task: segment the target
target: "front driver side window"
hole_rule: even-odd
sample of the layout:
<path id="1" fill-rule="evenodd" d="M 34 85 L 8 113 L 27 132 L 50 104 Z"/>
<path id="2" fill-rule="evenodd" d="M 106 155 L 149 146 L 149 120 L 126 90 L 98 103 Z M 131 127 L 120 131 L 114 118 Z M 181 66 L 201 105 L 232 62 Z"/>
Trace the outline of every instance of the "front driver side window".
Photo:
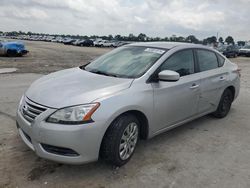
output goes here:
<path id="1" fill-rule="evenodd" d="M 184 76 L 195 73 L 194 72 L 194 61 L 193 52 L 190 48 L 190 50 L 184 50 L 177 52 L 174 54 L 164 62 L 160 68 L 160 71 L 166 70 L 170 70 L 178 72 L 181 75 L 179 76 Z"/>

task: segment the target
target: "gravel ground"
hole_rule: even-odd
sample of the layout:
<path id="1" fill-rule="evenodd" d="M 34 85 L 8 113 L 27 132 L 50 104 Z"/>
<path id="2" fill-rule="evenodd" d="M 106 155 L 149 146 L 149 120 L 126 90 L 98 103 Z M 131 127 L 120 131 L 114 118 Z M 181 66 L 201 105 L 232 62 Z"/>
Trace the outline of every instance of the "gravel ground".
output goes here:
<path id="1" fill-rule="evenodd" d="M 77 66 L 85 64 L 97 57 L 111 50 L 110 48 L 81 47 L 74 46 L 55 43 L 45 42 L 23 41 L 26 45 L 26 46 L 29 51 L 28 55 L 23 57 L 8 58 L 0 56 L 0 68 L 18 68 L 17 72 L 22 73 L 37 73 L 41 74 L 41 73 L 45 74 L 59 70 L 63 69 Z"/>
<path id="2" fill-rule="evenodd" d="M 18 73 L 0 74 L 0 120 L 1 124 L 0 139 L 0 187 L 94 187 L 98 188 L 111 187 L 148 187 L 177 188 L 181 187 L 190 188 L 210 187 L 219 188 L 250 188 L 250 120 L 249 116 L 250 108 L 250 58 L 239 57 L 231 60 L 237 63 L 242 70 L 241 89 L 240 95 L 234 103 L 228 116 L 223 119 L 215 119 L 209 116 L 203 117 L 158 136 L 150 140 L 140 142 L 134 156 L 128 164 L 120 168 L 115 168 L 100 161 L 95 163 L 75 166 L 60 164 L 38 158 L 22 141 L 17 134 L 15 123 L 15 111 L 21 95 L 33 81 L 47 73 L 85 63 L 111 49 L 84 48 L 41 42 L 26 42 L 30 53 L 27 57 L 15 58 L 0 57 L 0 68 L 18 68 Z"/>

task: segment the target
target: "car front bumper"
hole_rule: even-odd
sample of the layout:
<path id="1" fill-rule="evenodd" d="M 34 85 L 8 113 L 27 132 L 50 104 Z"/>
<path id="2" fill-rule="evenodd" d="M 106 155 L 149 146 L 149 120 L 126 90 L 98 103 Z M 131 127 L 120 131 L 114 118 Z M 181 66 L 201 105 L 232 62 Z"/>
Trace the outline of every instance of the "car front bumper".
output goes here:
<path id="1" fill-rule="evenodd" d="M 102 139 L 105 132 L 104 128 L 101 122 L 99 123 L 95 122 L 86 124 L 76 125 L 66 125 L 51 123 L 44 121 L 48 115 L 54 112 L 56 110 L 49 109 L 37 116 L 35 120 L 31 123 L 25 119 L 20 108 L 17 111 L 17 117 L 16 119 L 18 131 L 20 136 L 26 145 L 34 151 L 39 157 L 62 163 L 75 164 L 81 164 L 90 162 L 98 160 L 99 155 L 99 151 Z"/>
<path id="2" fill-rule="evenodd" d="M 21 50 L 19 53 L 19 54 L 24 55 L 25 55 L 30 52 L 27 50 Z"/>

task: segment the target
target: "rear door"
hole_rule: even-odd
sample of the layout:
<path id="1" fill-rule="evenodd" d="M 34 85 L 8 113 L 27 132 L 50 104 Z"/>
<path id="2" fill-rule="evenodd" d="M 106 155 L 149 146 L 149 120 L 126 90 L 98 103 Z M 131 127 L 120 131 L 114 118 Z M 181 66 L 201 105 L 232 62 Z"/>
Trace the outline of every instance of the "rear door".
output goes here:
<path id="1" fill-rule="evenodd" d="M 224 91 L 228 77 L 228 74 L 222 66 L 224 62 L 220 62 L 224 60 L 217 61 L 219 60 L 218 58 L 224 58 L 218 55 L 214 52 L 209 50 L 201 49 L 197 49 L 196 52 L 196 57 L 197 57 L 199 73 L 196 74 L 200 77 L 200 89 L 201 93 L 200 93 L 198 109 L 199 113 L 204 113 L 213 111 L 216 109 L 223 91 Z"/>
<path id="2" fill-rule="evenodd" d="M 155 121 L 154 132 L 156 132 L 189 118 L 193 116 L 197 113 L 198 102 L 199 92 L 199 77 L 197 77 L 195 73 L 194 55 L 192 49 L 188 49 L 177 52 L 167 59 L 160 67 L 157 73 L 164 70 L 170 70 L 178 72 L 180 75 L 180 80 L 174 82 L 160 81 L 153 83 L 152 84 L 154 95 L 154 117 Z"/>

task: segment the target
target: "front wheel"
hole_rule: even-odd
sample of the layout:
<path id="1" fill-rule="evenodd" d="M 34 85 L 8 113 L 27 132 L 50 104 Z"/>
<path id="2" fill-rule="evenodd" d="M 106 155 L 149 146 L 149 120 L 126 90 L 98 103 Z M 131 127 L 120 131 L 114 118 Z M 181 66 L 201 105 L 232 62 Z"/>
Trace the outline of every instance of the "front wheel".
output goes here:
<path id="1" fill-rule="evenodd" d="M 230 89 L 226 89 L 223 93 L 222 95 L 218 106 L 217 109 L 212 115 L 217 118 L 224 118 L 228 113 L 230 111 L 231 105 L 233 101 L 233 95 L 231 90 Z"/>
<path id="2" fill-rule="evenodd" d="M 135 116 L 128 114 L 121 116 L 114 121 L 108 129 L 104 137 L 101 148 L 101 157 L 105 160 L 112 164 L 116 166 L 121 166 L 125 164 L 129 161 L 133 154 L 135 150 L 139 137 L 139 122 Z"/>

